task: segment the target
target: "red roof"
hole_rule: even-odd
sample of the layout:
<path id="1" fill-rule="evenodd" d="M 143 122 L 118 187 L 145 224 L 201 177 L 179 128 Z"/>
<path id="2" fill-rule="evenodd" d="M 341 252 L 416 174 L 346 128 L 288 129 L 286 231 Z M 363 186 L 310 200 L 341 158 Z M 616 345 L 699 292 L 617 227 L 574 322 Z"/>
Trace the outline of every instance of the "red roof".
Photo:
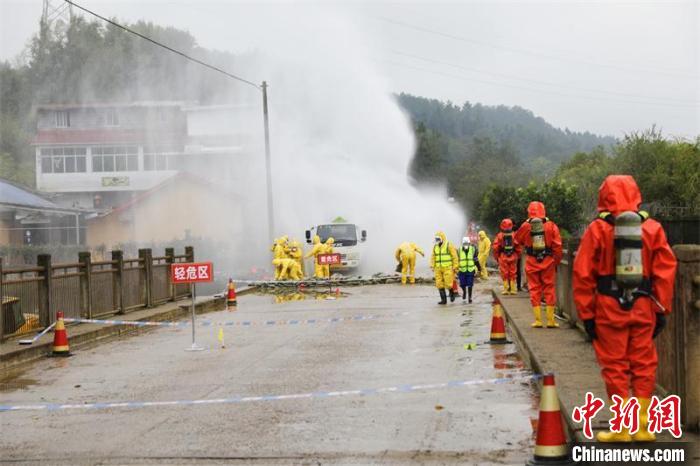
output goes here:
<path id="1" fill-rule="evenodd" d="M 83 129 L 79 130 L 67 129 L 38 130 L 31 144 L 102 144 L 147 143 L 154 140 L 159 143 L 174 142 L 180 142 L 182 139 L 182 135 L 170 132 L 166 133 L 158 133 L 148 132 L 144 130 L 124 129 L 115 128 L 113 129 Z"/>

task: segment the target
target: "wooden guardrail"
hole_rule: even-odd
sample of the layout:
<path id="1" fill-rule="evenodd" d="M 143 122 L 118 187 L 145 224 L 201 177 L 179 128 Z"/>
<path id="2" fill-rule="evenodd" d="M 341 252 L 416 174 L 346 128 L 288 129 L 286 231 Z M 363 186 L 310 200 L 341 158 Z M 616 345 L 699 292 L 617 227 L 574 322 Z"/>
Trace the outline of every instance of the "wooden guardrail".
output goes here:
<path id="1" fill-rule="evenodd" d="M 54 320 L 56 311 L 61 309 L 66 317 L 94 318 L 114 314 L 124 314 L 137 309 L 153 306 L 184 297 L 189 295 L 189 287 L 172 286 L 169 281 L 169 268 L 172 263 L 194 261 L 194 247 L 186 247 L 183 254 L 176 255 L 173 248 L 166 248 L 163 256 L 153 257 L 151 249 L 139 249 L 137 258 L 124 258 L 121 250 L 112 251 L 110 260 L 93 261 L 90 252 L 79 252 L 78 262 L 62 263 L 53 263 L 50 254 L 38 255 L 36 266 L 16 266 L 5 264 L 0 256 L 0 294 L 2 301 L 0 312 L 0 342 L 11 334 L 32 332 L 50 325 Z"/>

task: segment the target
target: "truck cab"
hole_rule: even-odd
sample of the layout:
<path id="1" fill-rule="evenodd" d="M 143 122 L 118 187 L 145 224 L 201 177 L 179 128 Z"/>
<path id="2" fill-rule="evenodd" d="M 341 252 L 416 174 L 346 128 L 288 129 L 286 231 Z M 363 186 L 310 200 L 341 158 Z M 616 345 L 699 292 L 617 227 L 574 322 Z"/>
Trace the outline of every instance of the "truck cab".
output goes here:
<path id="1" fill-rule="evenodd" d="M 333 252 L 341 255 L 341 265 L 331 265 L 332 271 L 351 271 L 356 269 L 360 266 L 361 260 L 361 248 L 360 243 L 366 242 L 367 234 L 366 230 L 359 230 L 357 225 L 336 219 L 333 223 L 316 225 L 305 231 L 305 235 L 307 243 L 311 244 L 313 235 L 318 235 L 323 244 L 330 237 L 334 238 Z"/>

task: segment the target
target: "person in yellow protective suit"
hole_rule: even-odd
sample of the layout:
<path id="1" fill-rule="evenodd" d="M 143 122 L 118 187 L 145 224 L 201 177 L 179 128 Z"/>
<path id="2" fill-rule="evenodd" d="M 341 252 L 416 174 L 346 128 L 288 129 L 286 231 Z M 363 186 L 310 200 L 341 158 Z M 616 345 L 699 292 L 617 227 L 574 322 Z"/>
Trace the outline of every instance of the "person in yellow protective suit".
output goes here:
<path id="1" fill-rule="evenodd" d="M 482 230 L 478 232 L 478 260 L 481 268 L 480 273 L 482 279 L 488 279 L 488 272 L 486 268 L 487 259 L 490 253 L 491 246 L 491 242 L 487 235 L 486 235 L 485 231 Z"/>
<path id="2" fill-rule="evenodd" d="M 312 242 L 313 246 L 311 250 L 304 258 L 314 257 L 314 277 L 320 279 L 324 278 L 324 272 L 323 267 L 318 262 L 318 255 L 323 253 L 325 245 L 321 243 L 319 235 L 314 235 Z"/>
<path id="3" fill-rule="evenodd" d="M 333 254 L 333 250 L 334 238 L 330 236 L 323 245 L 322 254 Z M 322 265 L 323 278 L 328 279 L 330 278 L 330 265 Z"/>
<path id="4" fill-rule="evenodd" d="M 435 243 L 432 253 L 430 263 L 431 269 L 434 271 L 436 287 L 438 288 L 441 300 L 438 304 L 443 305 L 447 304 L 447 293 L 449 289 L 450 301 L 455 302 L 456 294 L 452 287 L 455 275 L 459 265 L 459 261 L 455 247 L 451 243 L 447 241 L 444 233 L 440 231 L 435 234 Z"/>
<path id="5" fill-rule="evenodd" d="M 424 252 L 415 243 L 409 242 L 402 242 L 395 252 L 395 257 L 398 262 L 400 262 L 401 268 L 401 280 L 402 284 L 406 284 L 408 275 L 411 284 L 415 284 L 415 275 L 416 253 L 417 253 L 424 257 Z"/>
<path id="6" fill-rule="evenodd" d="M 288 279 L 297 280 L 302 280 L 303 278 L 300 267 L 297 261 L 291 258 L 280 258 L 278 259 L 273 259 L 273 265 L 281 269 L 279 280 L 284 280 Z"/>
<path id="7" fill-rule="evenodd" d="M 293 259 L 299 263 L 300 269 L 302 277 L 303 279 L 304 275 L 303 254 L 303 250 L 301 245 L 298 241 L 294 240 L 290 242 L 289 248 L 288 257 Z"/>
<path id="8" fill-rule="evenodd" d="M 286 258 L 285 246 L 284 237 L 276 238 L 274 245 L 272 249 L 273 255 L 273 264 L 275 267 L 274 276 L 276 281 L 281 279 L 280 275 L 282 271 L 281 265 L 275 264 L 275 260 L 280 259 Z"/>

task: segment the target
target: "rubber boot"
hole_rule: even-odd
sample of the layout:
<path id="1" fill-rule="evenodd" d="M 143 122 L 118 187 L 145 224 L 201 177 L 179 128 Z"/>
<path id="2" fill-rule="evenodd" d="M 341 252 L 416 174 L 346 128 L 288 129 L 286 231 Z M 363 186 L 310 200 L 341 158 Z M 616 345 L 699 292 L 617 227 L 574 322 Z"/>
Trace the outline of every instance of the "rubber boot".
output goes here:
<path id="1" fill-rule="evenodd" d="M 555 307 L 553 306 L 547 305 L 546 307 L 547 325 L 548 328 L 557 328 L 560 326 L 559 325 L 556 321 L 554 316 L 555 312 Z"/>
<path id="2" fill-rule="evenodd" d="M 531 325 L 531 327 L 538 328 L 542 328 L 541 313 L 541 307 L 539 306 L 535 306 L 532 308 L 535 320 Z"/>
<path id="3" fill-rule="evenodd" d="M 504 280 L 503 283 L 503 290 L 502 294 L 505 295 L 511 294 L 509 292 L 509 284 L 507 280 Z"/>
<path id="4" fill-rule="evenodd" d="M 451 287 L 449 290 L 450 302 L 454 302 L 456 298 L 457 294 L 455 292 Z"/>
<path id="5" fill-rule="evenodd" d="M 517 285 L 515 280 L 511 280 L 510 283 L 511 295 L 517 295 L 518 290 Z"/>
<path id="6" fill-rule="evenodd" d="M 472 302 L 472 292 L 473 288 L 472 287 L 468 287 L 468 303 L 471 304 Z"/>
<path id="7" fill-rule="evenodd" d="M 604 431 L 598 432 L 596 436 L 596 440 L 603 443 L 628 443 L 632 441 L 632 437 L 629 432 L 628 428 L 622 428 L 620 433 L 613 432 L 609 431 Z"/>
<path id="8" fill-rule="evenodd" d="M 466 300 L 466 295 L 467 291 L 466 293 L 467 288 L 466 287 L 462 287 L 462 297 L 463 301 Z"/>
<path id="9" fill-rule="evenodd" d="M 441 301 L 438 302 L 439 305 L 446 305 L 447 303 L 447 298 L 446 293 L 444 289 L 439 289 L 439 293 L 440 295 Z"/>
<path id="10" fill-rule="evenodd" d="M 638 398 L 640 403 L 639 420 L 639 429 L 636 433 L 632 435 L 632 439 L 636 442 L 652 442 L 656 441 L 656 435 L 648 430 L 648 411 L 651 401 L 649 398 Z"/>

